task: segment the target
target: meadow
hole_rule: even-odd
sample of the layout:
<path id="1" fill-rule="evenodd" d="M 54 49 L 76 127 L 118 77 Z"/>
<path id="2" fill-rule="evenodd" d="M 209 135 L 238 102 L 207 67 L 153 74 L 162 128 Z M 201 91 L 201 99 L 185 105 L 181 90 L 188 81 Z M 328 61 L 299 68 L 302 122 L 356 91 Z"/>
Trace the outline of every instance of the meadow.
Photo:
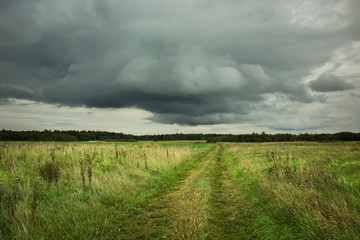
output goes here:
<path id="1" fill-rule="evenodd" d="M 360 142 L 348 142 L 310 143 L 304 142 L 282 143 L 209 143 L 180 141 L 176 142 L 136 142 L 122 143 L 100 142 L 0 142 L 0 239 L 360 239 Z"/>

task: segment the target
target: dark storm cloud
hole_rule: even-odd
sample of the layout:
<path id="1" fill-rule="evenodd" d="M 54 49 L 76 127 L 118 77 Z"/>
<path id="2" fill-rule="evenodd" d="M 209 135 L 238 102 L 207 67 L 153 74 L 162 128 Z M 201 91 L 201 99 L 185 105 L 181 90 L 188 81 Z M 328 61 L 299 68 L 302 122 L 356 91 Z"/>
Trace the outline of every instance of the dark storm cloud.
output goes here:
<path id="1" fill-rule="evenodd" d="M 309 82 L 309 86 L 313 91 L 324 92 L 338 91 L 342 91 L 355 88 L 353 84 L 342 79 L 341 78 L 334 74 L 325 73 L 325 74 L 320 75 L 317 79 Z"/>
<path id="2" fill-rule="evenodd" d="M 264 101 L 267 94 L 285 95 L 289 102 L 310 103 L 319 99 L 308 91 L 301 79 L 308 74 L 311 68 L 327 61 L 335 50 L 359 37 L 358 30 L 358 1 L 346 1 L 342 13 L 334 12 L 339 6 L 338 2 L 327 2 L 326 7 L 322 7 L 320 2 L 316 2 L 318 12 L 311 12 L 297 1 L 240 1 L 226 0 L 222 1 L 204 0 L 174 1 L 164 0 L 140 1 L 24 0 L 8 1 L 0 0 L 0 98 L 26 99 L 72 106 L 84 105 L 90 107 L 108 108 L 137 107 L 154 113 L 153 121 L 194 125 L 251 121 L 244 117 Z M 310 88 L 316 91 L 323 91 L 316 84 Z M 323 85 L 324 80 L 318 79 L 317 84 Z"/>

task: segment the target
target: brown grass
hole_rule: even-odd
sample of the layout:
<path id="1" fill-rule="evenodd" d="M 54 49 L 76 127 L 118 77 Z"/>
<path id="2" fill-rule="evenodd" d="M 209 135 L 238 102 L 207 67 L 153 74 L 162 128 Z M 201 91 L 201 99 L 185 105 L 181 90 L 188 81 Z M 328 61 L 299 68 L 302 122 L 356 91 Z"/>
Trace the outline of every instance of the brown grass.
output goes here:
<path id="1" fill-rule="evenodd" d="M 206 159 L 198 165 L 183 182 L 178 188 L 177 190 L 167 195 L 168 207 L 172 222 L 172 227 L 171 234 L 174 239 L 188 240 L 191 239 L 198 240 L 207 238 L 208 214 L 207 204 L 210 194 L 210 190 L 209 179 L 205 176 L 210 163 L 207 155 L 202 159 Z"/>

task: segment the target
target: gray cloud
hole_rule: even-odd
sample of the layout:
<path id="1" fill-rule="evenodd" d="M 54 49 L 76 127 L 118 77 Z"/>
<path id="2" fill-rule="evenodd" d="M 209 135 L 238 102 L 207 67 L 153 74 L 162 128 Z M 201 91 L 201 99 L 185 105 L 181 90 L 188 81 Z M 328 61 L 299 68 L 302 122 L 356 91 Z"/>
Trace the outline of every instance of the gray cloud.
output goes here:
<path id="1" fill-rule="evenodd" d="M 343 1 L 340 7 L 336 1 L 328 3 L 326 8 L 318 7 L 312 13 L 297 1 L 274 1 L 267 3 L 260 1 L 243 1 L 227 0 L 223 1 L 203 0 L 178 1 L 158 0 L 120 1 L 38 0 L 24 1 L 20 0 L 4 1 L 0 2 L 0 97 L 24 99 L 71 106 L 83 106 L 105 108 L 137 107 L 154 113 L 152 120 L 161 123 L 198 124 L 235 123 L 250 121 L 249 114 L 266 101 L 265 94 L 284 94 L 288 102 L 307 104 L 319 100 L 301 81 L 313 67 L 326 62 L 336 49 L 353 41 L 360 36 L 353 30 L 359 28 L 359 1 Z M 325 80 L 319 79 L 309 85 L 313 91 L 324 91 Z M 328 87 L 338 88 L 339 80 L 334 80 Z M 343 11 L 332 15 L 338 8 Z M 343 82 L 345 90 L 350 86 Z M 334 24 L 341 21 L 340 25 Z"/>
<path id="2" fill-rule="evenodd" d="M 337 75 L 328 73 L 325 73 L 321 75 L 315 80 L 313 80 L 309 82 L 309 86 L 313 91 L 324 92 L 338 91 L 342 91 L 355 88 L 355 86 L 351 83 L 346 81 L 338 76 Z"/>

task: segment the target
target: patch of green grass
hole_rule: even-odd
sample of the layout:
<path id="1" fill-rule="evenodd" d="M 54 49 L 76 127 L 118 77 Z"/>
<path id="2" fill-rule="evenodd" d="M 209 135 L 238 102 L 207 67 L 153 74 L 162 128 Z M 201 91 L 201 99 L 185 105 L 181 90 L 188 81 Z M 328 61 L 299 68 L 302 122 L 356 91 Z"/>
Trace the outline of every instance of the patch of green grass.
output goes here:
<path id="1" fill-rule="evenodd" d="M 213 165 L 210 171 L 210 174 L 212 191 L 210 200 L 209 239 L 253 239 L 257 237 L 252 231 L 252 220 L 248 217 L 252 214 L 251 209 L 247 208 L 246 203 L 242 197 L 242 193 L 235 180 L 233 173 L 236 173 L 236 177 L 242 175 L 241 171 L 234 171 L 233 165 L 237 162 L 237 158 L 229 154 L 229 149 L 224 145 L 220 145 L 219 149 L 213 161 Z"/>
<path id="2" fill-rule="evenodd" d="M 257 237 L 263 239 L 360 239 L 360 219 L 357 180 L 360 172 L 356 167 L 359 161 L 354 159 L 360 159 L 359 143 L 329 143 L 325 144 L 311 143 L 296 143 L 272 144 L 266 143 L 264 144 L 229 144 L 233 154 L 239 159 L 231 161 L 234 167 L 234 178 L 236 178 L 245 198 L 246 206 L 251 212 L 252 229 Z"/>

